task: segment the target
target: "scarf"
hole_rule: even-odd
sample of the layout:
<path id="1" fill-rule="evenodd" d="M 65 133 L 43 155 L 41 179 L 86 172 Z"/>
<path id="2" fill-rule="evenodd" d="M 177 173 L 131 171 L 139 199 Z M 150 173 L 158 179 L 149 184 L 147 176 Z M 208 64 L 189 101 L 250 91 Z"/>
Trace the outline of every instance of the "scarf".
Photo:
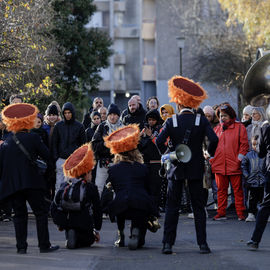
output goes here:
<path id="1" fill-rule="evenodd" d="M 237 118 L 232 118 L 234 119 L 231 119 L 225 122 L 222 122 L 222 119 L 221 122 L 223 131 L 226 131 L 224 130 L 228 129 L 228 127 L 234 123 L 235 123 L 235 119 Z"/>
<path id="2" fill-rule="evenodd" d="M 120 117 L 117 122 L 114 124 L 110 123 L 107 118 L 106 123 L 107 124 L 109 128 L 109 132 L 108 135 L 110 134 L 119 128 L 123 126 L 122 121 L 121 123 Z"/>

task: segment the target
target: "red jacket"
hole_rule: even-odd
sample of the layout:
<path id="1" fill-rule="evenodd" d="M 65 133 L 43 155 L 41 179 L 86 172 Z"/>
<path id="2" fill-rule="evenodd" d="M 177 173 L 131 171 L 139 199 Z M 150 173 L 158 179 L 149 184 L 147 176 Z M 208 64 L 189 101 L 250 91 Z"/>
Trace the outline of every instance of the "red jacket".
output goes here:
<path id="1" fill-rule="evenodd" d="M 241 167 L 241 162 L 239 159 L 239 154 L 243 155 L 242 158 L 248 151 L 249 147 L 247 134 L 246 129 L 240 122 L 236 122 L 231 125 L 223 132 L 223 124 L 220 124 L 214 128 L 214 130 L 219 139 L 218 145 L 215 154 L 214 158 L 210 160 L 212 171 L 214 173 L 218 173 L 224 175 L 233 175 L 242 174 Z"/>

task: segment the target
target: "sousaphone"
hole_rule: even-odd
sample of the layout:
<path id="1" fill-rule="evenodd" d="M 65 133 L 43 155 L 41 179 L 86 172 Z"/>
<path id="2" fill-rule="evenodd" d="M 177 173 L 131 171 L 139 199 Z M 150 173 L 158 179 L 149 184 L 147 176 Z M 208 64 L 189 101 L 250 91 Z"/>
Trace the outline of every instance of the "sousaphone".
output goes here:
<path id="1" fill-rule="evenodd" d="M 263 106 L 269 104 L 270 94 L 270 55 L 269 50 L 265 55 L 261 54 L 262 56 L 251 66 L 246 75 L 244 80 L 243 89 L 243 93 L 244 97 L 248 103 L 254 106 Z"/>

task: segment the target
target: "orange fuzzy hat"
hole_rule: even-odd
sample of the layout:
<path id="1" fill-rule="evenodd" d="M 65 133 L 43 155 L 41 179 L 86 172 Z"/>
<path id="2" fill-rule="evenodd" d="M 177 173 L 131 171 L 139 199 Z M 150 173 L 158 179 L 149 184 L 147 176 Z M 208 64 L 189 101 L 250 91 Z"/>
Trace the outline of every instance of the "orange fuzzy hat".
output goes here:
<path id="1" fill-rule="evenodd" d="M 105 143 L 106 147 L 110 148 L 110 152 L 113 154 L 121 153 L 129 151 L 136 149 L 139 142 L 140 136 L 140 130 L 138 126 L 139 125 L 133 124 L 120 128 L 112 133 L 108 136 L 104 138 Z"/>
<path id="2" fill-rule="evenodd" d="M 16 103 L 18 104 L 13 104 L 9 105 L 3 109 L 2 113 L 2 117 L 3 121 L 6 126 L 8 131 L 17 132 L 21 130 L 28 129 L 28 130 L 33 128 L 37 117 L 38 109 L 35 105 L 30 104 L 26 103 Z"/>
<path id="3" fill-rule="evenodd" d="M 171 99 L 170 101 L 175 103 L 180 104 L 186 107 L 196 108 L 199 107 L 200 103 L 207 98 L 207 94 L 205 90 L 198 84 L 187 78 L 180 76 L 173 76 L 168 82 L 168 86 L 169 90 L 168 94 Z"/>
<path id="4" fill-rule="evenodd" d="M 65 176 L 72 178 L 78 178 L 84 174 L 87 173 L 92 170 L 95 164 L 94 155 L 90 143 L 88 143 L 83 145 L 74 151 L 68 158 L 65 162 L 63 166 L 63 171 Z"/>

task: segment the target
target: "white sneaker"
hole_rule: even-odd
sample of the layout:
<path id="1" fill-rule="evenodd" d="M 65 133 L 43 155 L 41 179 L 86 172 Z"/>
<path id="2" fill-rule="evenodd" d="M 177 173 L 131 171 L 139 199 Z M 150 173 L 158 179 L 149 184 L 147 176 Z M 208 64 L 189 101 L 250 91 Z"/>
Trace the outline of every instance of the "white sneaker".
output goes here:
<path id="1" fill-rule="evenodd" d="M 194 213 L 189 213 L 187 217 L 190 219 L 194 219 Z"/>
<path id="2" fill-rule="evenodd" d="M 255 214 L 249 213 L 248 212 L 248 217 L 244 220 L 247 222 L 252 222 L 256 221 L 256 219 L 254 215 Z"/>

